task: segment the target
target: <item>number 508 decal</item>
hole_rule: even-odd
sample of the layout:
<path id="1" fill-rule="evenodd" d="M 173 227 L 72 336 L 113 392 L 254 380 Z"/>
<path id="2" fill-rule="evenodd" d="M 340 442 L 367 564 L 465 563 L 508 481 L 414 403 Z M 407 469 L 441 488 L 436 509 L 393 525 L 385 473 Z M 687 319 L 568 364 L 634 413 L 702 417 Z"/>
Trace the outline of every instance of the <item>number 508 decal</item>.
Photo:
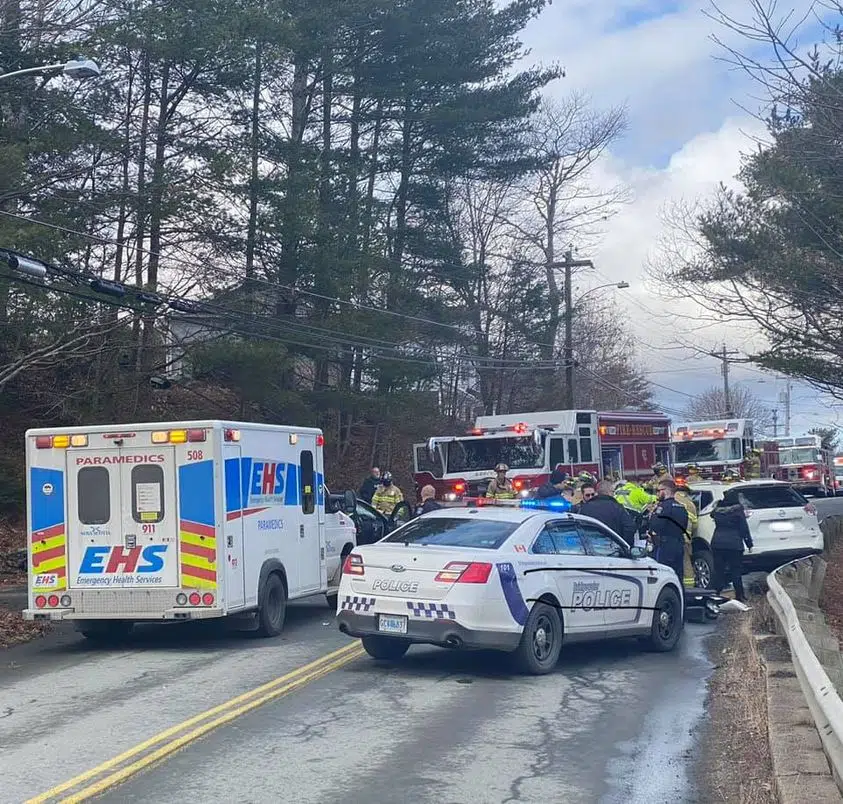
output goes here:
<path id="1" fill-rule="evenodd" d="M 188 450 L 187 455 L 188 460 L 195 461 L 203 460 L 203 450 Z"/>

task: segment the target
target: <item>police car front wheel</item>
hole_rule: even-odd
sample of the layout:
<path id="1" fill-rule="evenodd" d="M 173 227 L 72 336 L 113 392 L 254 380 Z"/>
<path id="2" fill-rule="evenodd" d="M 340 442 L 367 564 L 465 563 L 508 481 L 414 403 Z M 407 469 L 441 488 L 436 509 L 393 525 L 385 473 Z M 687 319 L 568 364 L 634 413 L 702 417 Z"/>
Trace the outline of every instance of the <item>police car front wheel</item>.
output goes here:
<path id="1" fill-rule="evenodd" d="M 557 611 L 550 605 L 538 602 L 533 607 L 527 619 L 519 645 L 514 654 L 516 665 L 521 672 L 536 675 L 549 673 L 555 668 L 560 654 L 562 639 L 562 625 Z"/>
<path id="2" fill-rule="evenodd" d="M 380 660 L 389 660 L 394 661 L 402 658 L 408 650 L 410 645 L 408 641 L 392 637 L 387 637 L 371 635 L 362 637 L 362 642 L 364 649 L 372 658 Z"/>
<path id="3" fill-rule="evenodd" d="M 656 602 L 650 636 L 647 641 L 650 649 L 659 652 L 666 652 L 672 650 L 676 645 L 681 635 L 683 627 L 683 619 L 681 602 L 677 591 L 670 587 L 665 587 L 661 592 Z"/>

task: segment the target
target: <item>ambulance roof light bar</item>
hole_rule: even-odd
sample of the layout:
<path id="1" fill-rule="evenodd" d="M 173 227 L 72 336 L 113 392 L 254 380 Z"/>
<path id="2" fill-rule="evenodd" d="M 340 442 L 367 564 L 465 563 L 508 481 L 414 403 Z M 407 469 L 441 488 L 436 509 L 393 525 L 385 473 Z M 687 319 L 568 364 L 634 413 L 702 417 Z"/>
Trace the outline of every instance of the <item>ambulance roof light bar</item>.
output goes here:
<path id="1" fill-rule="evenodd" d="M 176 429 L 178 430 L 160 431 L 156 431 L 151 434 L 151 440 L 153 444 L 167 444 L 200 443 L 206 441 L 207 435 L 205 429 Z"/>
<path id="2" fill-rule="evenodd" d="M 37 449 L 48 449 L 52 448 L 63 449 L 70 447 L 83 447 L 88 446 L 88 438 L 87 434 L 63 434 L 61 435 L 48 435 L 36 436 L 35 443 Z"/>

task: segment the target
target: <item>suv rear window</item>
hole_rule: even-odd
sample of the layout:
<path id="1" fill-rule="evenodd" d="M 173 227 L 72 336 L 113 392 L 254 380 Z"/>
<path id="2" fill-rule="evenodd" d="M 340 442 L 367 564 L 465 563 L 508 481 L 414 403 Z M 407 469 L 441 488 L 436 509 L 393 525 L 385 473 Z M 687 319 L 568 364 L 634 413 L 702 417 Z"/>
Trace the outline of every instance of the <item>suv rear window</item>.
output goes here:
<path id="1" fill-rule="evenodd" d="M 391 542 L 489 549 L 498 549 L 519 526 L 519 522 L 503 522 L 480 519 L 435 517 L 413 521 L 388 536 L 384 541 Z"/>
<path id="2" fill-rule="evenodd" d="M 724 494 L 724 501 L 730 504 L 740 502 L 745 508 L 754 509 L 785 508 L 804 507 L 808 501 L 791 487 L 785 486 L 771 485 L 739 488 L 730 490 Z"/>

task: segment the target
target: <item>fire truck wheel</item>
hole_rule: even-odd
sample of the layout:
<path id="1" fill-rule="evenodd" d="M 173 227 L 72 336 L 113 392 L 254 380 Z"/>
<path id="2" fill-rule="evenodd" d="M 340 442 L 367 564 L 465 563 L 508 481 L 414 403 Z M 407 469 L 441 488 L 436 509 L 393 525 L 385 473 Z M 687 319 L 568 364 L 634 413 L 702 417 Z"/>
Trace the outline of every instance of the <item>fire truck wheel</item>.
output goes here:
<path id="1" fill-rule="evenodd" d="M 129 621 L 113 620 L 103 620 L 99 621 L 85 621 L 78 626 L 79 632 L 90 641 L 102 644 L 117 643 L 128 638 L 134 627 L 134 623 Z"/>
<path id="2" fill-rule="evenodd" d="M 274 573 L 267 577 L 262 592 L 258 615 L 258 632 L 261 637 L 273 637 L 278 635 L 282 632 L 285 620 L 287 600 L 287 589 L 283 580 L 278 574 Z"/>

